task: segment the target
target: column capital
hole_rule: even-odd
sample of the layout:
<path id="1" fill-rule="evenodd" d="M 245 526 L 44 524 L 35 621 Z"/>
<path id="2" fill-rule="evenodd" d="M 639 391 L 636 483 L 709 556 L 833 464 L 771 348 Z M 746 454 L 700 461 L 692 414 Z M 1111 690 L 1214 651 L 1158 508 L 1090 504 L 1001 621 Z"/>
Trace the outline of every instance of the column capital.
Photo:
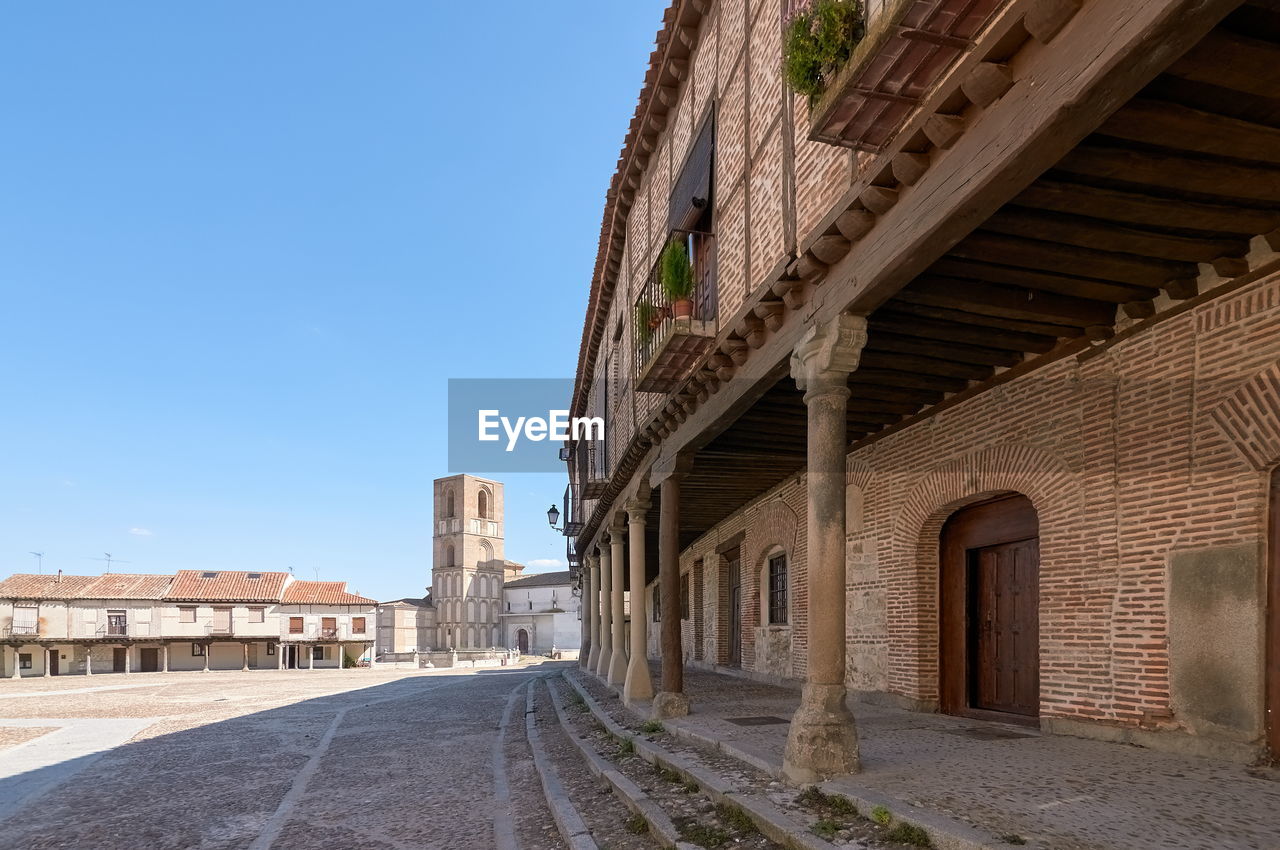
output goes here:
<path id="1" fill-rule="evenodd" d="M 865 317 L 841 314 L 823 324 L 811 327 L 796 345 L 790 360 L 790 373 L 802 391 L 816 390 L 828 385 L 847 382 L 848 375 L 857 369 L 862 350 L 867 340 L 867 322 Z"/>
<path id="2" fill-rule="evenodd" d="M 628 522 L 643 522 L 646 514 L 652 505 L 650 501 L 637 498 L 627 499 L 624 508 L 628 517 Z"/>
<path id="3" fill-rule="evenodd" d="M 616 545 L 623 545 L 626 541 L 627 530 L 624 522 L 618 522 L 617 524 L 613 524 L 608 527 L 607 531 L 611 544 Z"/>
<path id="4" fill-rule="evenodd" d="M 678 481 L 688 475 L 694 464 L 695 454 L 686 451 L 657 461 L 650 470 L 649 483 L 651 487 L 657 487 L 667 480 L 674 480 Z"/>

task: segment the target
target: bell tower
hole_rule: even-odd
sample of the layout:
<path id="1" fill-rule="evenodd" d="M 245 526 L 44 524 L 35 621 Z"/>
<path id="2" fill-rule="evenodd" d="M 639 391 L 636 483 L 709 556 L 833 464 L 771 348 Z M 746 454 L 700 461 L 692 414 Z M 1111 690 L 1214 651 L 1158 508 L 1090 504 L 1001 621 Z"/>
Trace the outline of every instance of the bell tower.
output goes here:
<path id="1" fill-rule="evenodd" d="M 504 576 L 503 483 L 464 474 L 434 480 L 432 595 L 436 610 L 435 649 L 484 649 L 499 645 L 498 617 Z"/>

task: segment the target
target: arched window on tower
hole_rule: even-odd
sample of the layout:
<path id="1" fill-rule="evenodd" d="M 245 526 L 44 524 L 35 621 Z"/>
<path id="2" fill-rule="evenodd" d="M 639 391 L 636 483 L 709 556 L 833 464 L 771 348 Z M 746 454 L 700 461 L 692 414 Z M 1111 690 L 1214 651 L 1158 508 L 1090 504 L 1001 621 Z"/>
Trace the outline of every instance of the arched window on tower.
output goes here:
<path id="1" fill-rule="evenodd" d="M 480 560 L 481 564 L 486 564 L 493 560 L 493 548 L 487 540 L 482 540 L 480 546 Z"/>
<path id="2" fill-rule="evenodd" d="M 445 560 L 445 566 L 450 567 L 456 566 L 455 561 L 456 553 L 455 548 L 452 544 L 446 545 Z"/>
<path id="3" fill-rule="evenodd" d="M 482 519 L 487 519 L 489 516 L 488 494 L 485 490 L 481 489 L 478 495 L 478 516 Z"/>
<path id="4" fill-rule="evenodd" d="M 455 515 L 455 503 L 453 490 L 450 488 L 445 491 L 445 511 L 444 516 L 447 518 L 453 518 Z"/>

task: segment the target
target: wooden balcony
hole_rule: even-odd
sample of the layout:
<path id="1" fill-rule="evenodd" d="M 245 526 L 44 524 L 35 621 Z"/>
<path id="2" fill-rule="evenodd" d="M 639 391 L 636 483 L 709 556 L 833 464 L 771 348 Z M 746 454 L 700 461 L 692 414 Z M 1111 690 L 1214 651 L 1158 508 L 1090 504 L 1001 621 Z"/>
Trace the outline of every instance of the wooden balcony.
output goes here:
<path id="1" fill-rule="evenodd" d="M 1001 10 L 1013 0 L 899 0 L 895 2 L 869 5 L 866 33 L 847 64 L 812 107 L 810 139 L 877 153 L 896 136 L 924 96 L 961 58 Z"/>
<path id="2" fill-rule="evenodd" d="M 656 262 L 635 303 L 636 389 L 642 392 L 671 392 L 688 373 L 697 360 L 709 350 L 718 331 L 715 250 L 715 237 L 709 233 L 689 231 L 673 231 L 670 238 L 685 239 L 692 262 L 695 282 L 692 315 L 677 317 L 669 300 L 662 291 Z"/>

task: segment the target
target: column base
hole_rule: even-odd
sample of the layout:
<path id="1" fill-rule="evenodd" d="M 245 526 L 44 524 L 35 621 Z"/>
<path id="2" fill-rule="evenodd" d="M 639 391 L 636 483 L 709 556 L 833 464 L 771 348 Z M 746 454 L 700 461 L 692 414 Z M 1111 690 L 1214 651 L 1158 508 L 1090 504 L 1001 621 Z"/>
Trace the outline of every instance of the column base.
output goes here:
<path id="1" fill-rule="evenodd" d="M 593 645 L 590 651 L 585 667 L 588 672 L 595 672 L 599 664 L 599 647 Z"/>
<path id="2" fill-rule="evenodd" d="M 585 652 L 580 651 L 580 654 L 578 662 L 579 666 L 585 669 L 589 669 L 590 665 L 590 657 L 592 649 L 588 648 Z"/>
<path id="3" fill-rule="evenodd" d="M 627 660 L 624 652 L 615 650 L 612 654 L 607 672 L 607 678 L 608 684 L 619 687 L 623 686 L 625 682 L 627 669 Z"/>
<path id="4" fill-rule="evenodd" d="M 659 720 L 687 716 L 689 712 L 689 701 L 686 695 L 681 693 L 662 691 L 655 695 L 653 700 L 652 719 Z"/>
<path id="5" fill-rule="evenodd" d="M 806 683 L 803 688 L 801 704 L 791 721 L 783 763 L 783 779 L 794 785 L 809 785 L 840 775 L 856 772 L 860 769 L 857 737 L 853 717 L 845 703 L 846 689 L 844 685 Z"/>
<path id="6" fill-rule="evenodd" d="M 592 665 L 592 672 L 600 678 L 607 681 L 609 660 L 611 659 L 611 649 L 606 647 L 601 649 L 600 656 L 596 659 L 596 663 Z"/>
<path id="7" fill-rule="evenodd" d="M 646 658 L 633 656 L 627 666 L 623 691 L 623 700 L 627 703 L 652 700 L 654 694 L 650 670 Z"/>

